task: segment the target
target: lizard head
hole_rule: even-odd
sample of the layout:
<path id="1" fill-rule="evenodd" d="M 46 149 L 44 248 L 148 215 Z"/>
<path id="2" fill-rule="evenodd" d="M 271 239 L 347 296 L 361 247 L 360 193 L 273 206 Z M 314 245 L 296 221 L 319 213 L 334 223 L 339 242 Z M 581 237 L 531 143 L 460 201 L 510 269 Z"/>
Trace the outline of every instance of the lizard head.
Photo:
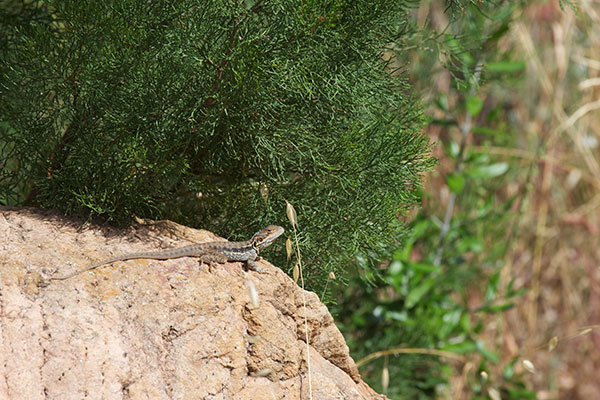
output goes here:
<path id="1" fill-rule="evenodd" d="M 284 228 L 274 225 L 270 225 L 258 232 L 252 237 L 250 241 L 253 247 L 259 251 L 267 247 L 277 238 L 284 233 Z"/>

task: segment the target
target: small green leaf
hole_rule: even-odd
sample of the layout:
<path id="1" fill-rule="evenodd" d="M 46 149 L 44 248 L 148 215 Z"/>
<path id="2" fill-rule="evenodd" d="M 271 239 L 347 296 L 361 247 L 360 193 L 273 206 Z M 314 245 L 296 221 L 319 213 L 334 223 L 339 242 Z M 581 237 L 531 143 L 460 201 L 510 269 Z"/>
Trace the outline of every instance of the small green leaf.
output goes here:
<path id="1" fill-rule="evenodd" d="M 473 57 L 465 50 L 460 41 L 456 39 L 456 37 L 450 34 L 446 34 L 445 37 L 447 47 L 453 55 L 459 58 L 467 65 L 473 65 L 474 61 Z"/>
<path id="2" fill-rule="evenodd" d="M 529 290 L 529 288 L 522 288 L 512 293 L 511 294 L 509 298 L 516 297 L 520 297 L 526 295 Z"/>
<path id="3" fill-rule="evenodd" d="M 515 357 L 508 363 L 504 369 L 504 374 L 503 372 L 504 379 L 510 380 L 513 377 L 514 373 L 515 365 L 519 357 Z"/>
<path id="4" fill-rule="evenodd" d="M 441 92 L 435 102 L 436 104 L 440 109 L 444 111 L 448 111 L 448 97 L 446 93 Z"/>
<path id="5" fill-rule="evenodd" d="M 521 400 L 526 399 L 536 399 L 538 398 L 536 393 L 530 390 L 524 389 L 516 389 L 508 388 L 507 390 L 509 397 L 507 398 L 512 399 L 517 399 Z"/>
<path id="6" fill-rule="evenodd" d="M 467 175 L 473 178 L 492 178 L 497 177 L 503 174 L 507 171 L 509 167 L 507 163 L 501 162 L 497 163 L 488 165 L 474 166 L 470 168 L 466 171 Z"/>
<path id="7" fill-rule="evenodd" d="M 496 313 L 505 311 L 514 307 L 514 303 L 502 303 L 504 304 L 496 305 L 497 306 L 488 305 L 480 307 L 477 311 L 485 312 L 490 313 Z"/>
<path id="8" fill-rule="evenodd" d="M 503 206 L 502 209 L 504 212 L 508 212 L 517 198 L 517 196 L 521 193 L 516 193 L 507 200 L 505 201 Z"/>
<path id="9" fill-rule="evenodd" d="M 459 145 L 455 141 L 451 141 L 448 146 L 448 153 L 452 158 L 456 158 L 459 154 L 460 153 L 460 149 Z"/>
<path id="10" fill-rule="evenodd" d="M 477 126 L 473 128 L 473 133 L 489 136 L 493 136 L 497 137 L 504 136 L 509 136 L 506 132 L 498 130 L 483 126 Z"/>
<path id="11" fill-rule="evenodd" d="M 442 347 L 441 350 L 447 351 L 455 353 L 462 354 L 469 353 L 475 351 L 477 347 L 475 343 L 472 341 L 468 340 L 460 343 L 450 344 Z"/>
<path id="12" fill-rule="evenodd" d="M 462 331 L 469 333 L 472 329 L 471 322 L 471 317 L 469 313 L 463 313 L 461 317 L 460 325 L 462 329 Z"/>
<path id="13" fill-rule="evenodd" d="M 495 62 L 486 64 L 486 69 L 490 72 L 505 73 L 509 73 L 521 71 L 525 68 L 525 61 L 501 61 L 499 62 Z"/>
<path id="14" fill-rule="evenodd" d="M 496 363 L 500 360 L 497 354 L 486 347 L 484 343 L 481 341 L 476 341 L 477 350 L 482 354 L 484 358 L 491 362 Z"/>
<path id="15" fill-rule="evenodd" d="M 435 278 L 428 278 L 421 283 L 415 287 L 411 289 L 406 297 L 406 302 L 405 307 L 410 310 L 413 307 L 427 294 L 434 284 L 436 280 Z"/>
<path id="16" fill-rule="evenodd" d="M 481 165 L 488 164 L 491 162 L 491 158 L 489 153 L 483 152 L 481 153 L 469 153 L 467 158 L 465 158 L 466 161 L 471 163 L 472 164 L 476 164 Z"/>
<path id="17" fill-rule="evenodd" d="M 389 311 L 385 313 L 386 320 L 392 320 L 397 321 L 404 322 L 408 320 L 408 313 L 405 311 Z"/>
<path id="18" fill-rule="evenodd" d="M 397 260 L 393 260 L 395 261 L 392 261 L 388 269 L 388 273 L 391 275 L 397 275 L 401 273 L 403 268 L 403 264 L 402 261 Z"/>
<path id="19" fill-rule="evenodd" d="M 470 251 L 477 253 L 481 253 L 483 249 L 483 244 L 480 239 L 476 237 L 464 236 L 463 234 L 463 238 L 458 243 L 456 247 L 457 250 L 462 253 Z"/>
<path id="20" fill-rule="evenodd" d="M 439 272 L 441 271 L 441 267 L 428 263 L 424 263 L 416 262 L 410 264 L 410 268 L 416 270 L 414 271 L 429 273 L 435 272 Z"/>
<path id="21" fill-rule="evenodd" d="M 456 194 L 459 194 L 462 190 L 465 184 L 465 179 L 463 175 L 461 174 L 451 173 L 453 174 L 448 175 L 447 180 L 447 184 L 451 191 Z"/>
<path id="22" fill-rule="evenodd" d="M 497 272 L 491 275 L 488 281 L 488 285 L 486 289 L 485 298 L 485 300 L 489 302 L 495 300 L 497 296 L 500 275 L 500 271 L 497 271 Z"/>
<path id="23" fill-rule="evenodd" d="M 483 106 L 483 101 L 477 97 L 473 96 L 469 96 L 466 100 L 466 108 L 469 113 L 473 116 L 476 116 L 481 110 Z"/>

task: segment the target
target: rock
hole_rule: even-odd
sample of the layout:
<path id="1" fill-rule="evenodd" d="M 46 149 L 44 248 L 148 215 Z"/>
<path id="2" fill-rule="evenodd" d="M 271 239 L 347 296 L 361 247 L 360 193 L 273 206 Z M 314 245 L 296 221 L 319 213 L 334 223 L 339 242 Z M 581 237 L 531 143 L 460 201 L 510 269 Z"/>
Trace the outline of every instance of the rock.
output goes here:
<path id="1" fill-rule="evenodd" d="M 183 246 L 195 242 L 223 240 L 209 232 L 187 228 L 168 221 L 155 222 L 145 221 L 123 230 L 86 224 L 49 212 L 30 209 L 0 208 L 0 389 L 0 399 L 309 399 L 309 371 L 313 399 L 384 399 L 362 381 L 342 336 L 325 307 L 314 293 L 304 292 L 282 271 L 265 261 L 259 263 L 264 272 L 244 271 L 240 262 L 217 265 L 210 271 L 193 258 L 166 260 L 130 260 L 107 265 L 64 281 L 51 281 L 46 287 L 42 284 L 51 275 L 61 276 L 113 255 Z M 253 306 L 248 289 L 252 282 L 258 294 L 258 307 Z M 304 325 L 308 325 L 310 365 L 308 370 Z"/>

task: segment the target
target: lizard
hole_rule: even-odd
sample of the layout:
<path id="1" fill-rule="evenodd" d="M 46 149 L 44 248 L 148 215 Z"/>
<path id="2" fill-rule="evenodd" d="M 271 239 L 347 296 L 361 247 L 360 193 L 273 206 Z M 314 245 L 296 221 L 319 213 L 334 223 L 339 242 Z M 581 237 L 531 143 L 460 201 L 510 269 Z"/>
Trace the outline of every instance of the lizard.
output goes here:
<path id="1" fill-rule="evenodd" d="M 211 262 L 224 263 L 227 261 L 245 261 L 248 268 L 256 271 L 260 271 L 255 262 L 258 258 L 260 251 L 272 244 L 274 240 L 284 233 L 284 228 L 276 225 L 270 225 L 254 234 L 250 240 L 238 242 L 213 242 L 194 244 L 178 248 L 155 252 L 144 252 L 124 254 L 102 260 L 85 268 L 64 276 L 49 278 L 52 280 L 65 280 L 85 272 L 92 270 L 109 263 L 134 259 L 157 259 L 161 260 L 185 257 L 196 257 L 200 258 L 201 262 Z"/>

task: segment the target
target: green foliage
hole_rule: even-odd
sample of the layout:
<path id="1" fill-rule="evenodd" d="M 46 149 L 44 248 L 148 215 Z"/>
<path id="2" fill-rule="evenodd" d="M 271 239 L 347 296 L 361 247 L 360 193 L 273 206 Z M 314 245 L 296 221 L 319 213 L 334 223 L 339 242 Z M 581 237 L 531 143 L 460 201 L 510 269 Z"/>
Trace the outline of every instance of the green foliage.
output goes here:
<path id="1" fill-rule="evenodd" d="M 403 228 L 398 219 L 414 204 L 422 173 L 433 165 L 428 140 L 419 134 L 423 121 L 421 107 L 408 93 L 409 87 L 381 56 L 386 46 L 406 34 L 406 2 L 389 0 L 324 2 L 308 1 L 180 1 L 176 2 L 111 0 L 97 1 L 12 2 L 1 11 L 3 47 L 0 51 L 0 140 L 0 201 L 4 203 L 39 205 L 87 215 L 94 214 L 122 224 L 136 216 L 167 218 L 239 238 L 247 236 L 266 223 L 282 223 L 285 198 L 297 207 L 308 282 L 315 290 L 328 271 L 347 267 L 357 254 L 376 255 L 400 238 Z"/>
<path id="2" fill-rule="evenodd" d="M 503 102 L 503 90 L 495 91 L 496 86 L 509 87 L 519 81 L 524 62 L 512 59 L 510 50 L 499 52 L 498 44 L 519 9 L 519 3 L 500 3 L 466 6 L 461 19 L 451 23 L 444 35 L 433 35 L 428 31 L 414 37 L 412 42 L 402 43 L 401 48 L 414 46 L 420 50 L 411 54 L 399 53 L 399 57 L 410 57 L 418 61 L 411 66 L 424 91 L 434 88 L 440 58 L 447 61 L 441 73 L 454 77 L 450 93 L 432 94 L 427 105 L 433 115 L 445 115 L 443 119 L 432 119 L 432 125 L 440 128 L 446 162 L 451 168 L 439 183 L 436 192 L 446 193 L 446 200 L 440 202 L 432 194 L 424 193 L 424 207 L 411 223 L 411 233 L 403 245 L 395 250 L 388 263 L 381 265 L 382 280 L 368 286 L 359 277 L 353 280 L 336 309 L 340 328 L 344 332 L 354 357 L 359 359 L 373 353 L 397 348 L 413 350 L 411 354 L 399 352 L 385 360 L 381 358 L 361 366 L 361 373 L 375 390 L 383 390 L 381 375 L 384 368 L 389 369 L 390 385 L 386 394 L 392 398 L 413 399 L 436 398 L 450 390 L 451 378 L 460 376 L 465 362 L 472 362 L 475 367 L 465 378 L 463 392 L 448 397 L 489 399 L 490 391 L 499 391 L 505 399 L 528 398 L 535 394 L 524 387 L 521 376 L 514 374 L 515 359 L 507 363 L 495 343 L 486 343 L 480 338 L 490 320 L 512 308 L 526 291 L 511 282 L 501 282 L 501 269 L 512 242 L 510 227 L 514 225 L 516 196 L 507 196 L 501 189 L 522 171 L 484 150 L 474 151 L 471 145 L 500 146 L 514 143 L 516 137 L 506 125 L 508 108 Z M 458 365 L 449 358 L 427 353 L 433 349 L 462 357 L 463 363 Z M 491 371 L 504 370 L 499 376 Z"/>

